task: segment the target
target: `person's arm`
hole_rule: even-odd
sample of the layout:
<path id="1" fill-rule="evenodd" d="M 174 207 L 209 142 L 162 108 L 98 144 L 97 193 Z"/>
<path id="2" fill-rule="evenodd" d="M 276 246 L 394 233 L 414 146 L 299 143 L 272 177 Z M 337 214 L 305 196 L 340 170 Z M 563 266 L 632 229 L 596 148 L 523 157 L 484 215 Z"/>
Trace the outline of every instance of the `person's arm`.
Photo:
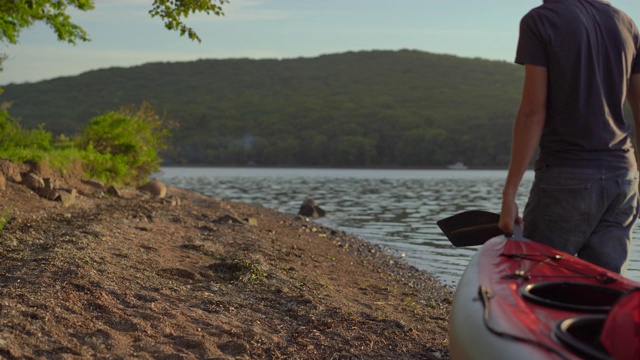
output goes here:
<path id="1" fill-rule="evenodd" d="M 519 216 L 516 201 L 517 191 L 523 176 L 529 165 L 538 147 L 546 117 L 546 111 L 548 76 L 547 68 L 528 64 L 525 67 L 525 77 L 522 98 L 514 124 L 512 146 L 510 163 L 507 177 L 503 191 L 502 209 L 499 223 L 499 227 L 507 233 L 513 234 L 513 227 L 516 222 L 523 225 L 522 220 Z"/>
<path id="2" fill-rule="evenodd" d="M 640 148 L 640 74 L 636 73 L 631 76 L 628 87 L 627 96 L 627 100 L 629 104 L 631 109 L 635 127 L 635 132 L 636 146 Z M 638 156 L 640 156 L 640 151 L 636 148 L 636 158 L 638 161 Z"/>

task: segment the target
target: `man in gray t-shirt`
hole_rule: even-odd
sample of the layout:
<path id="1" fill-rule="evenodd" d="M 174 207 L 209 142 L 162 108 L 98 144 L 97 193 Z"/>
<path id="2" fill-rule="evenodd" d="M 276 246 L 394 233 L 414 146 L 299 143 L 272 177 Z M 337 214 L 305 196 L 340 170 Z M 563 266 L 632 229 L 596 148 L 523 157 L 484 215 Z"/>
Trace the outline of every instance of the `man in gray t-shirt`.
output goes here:
<path id="1" fill-rule="evenodd" d="M 531 10 L 521 21 L 516 63 L 525 65 L 525 82 L 521 102 L 514 126 L 511 161 L 504 189 L 500 227 L 511 233 L 515 222 L 524 226 L 524 235 L 617 272 L 622 270 L 628 254 L 631 230 L 638 213 L 638 182 L 636 157 L 631 138 L 631 125 L 625 117 L 623 107 L 626 98 L 631 107 L 636 128 L 640 128 L 640 35 L 636 26 L 626 14 L 602 0 L 545 0 L 543 5 Z M 518 186 L 539 145 L 540 151 L 536 164 L 536 176 L 522 220 L 518 215 L 515 199 Z"/>

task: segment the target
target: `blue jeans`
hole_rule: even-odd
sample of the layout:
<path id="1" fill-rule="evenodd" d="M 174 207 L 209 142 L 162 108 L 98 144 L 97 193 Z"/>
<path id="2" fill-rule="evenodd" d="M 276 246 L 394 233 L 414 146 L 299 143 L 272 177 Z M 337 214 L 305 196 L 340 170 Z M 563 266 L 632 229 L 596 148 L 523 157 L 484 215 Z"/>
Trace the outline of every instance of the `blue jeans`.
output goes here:
<path id="1" fill-rule="evenodd" d="M 600 266 L 618 273 L 625 271 L 631 243 L 631 231 L 638 214 L 638 176 L 637 171 L 546 167 L 536 171 L 535 178 L 523 215 L 524 225 L 523 233 L 525 237 L 546 244 Z"/>

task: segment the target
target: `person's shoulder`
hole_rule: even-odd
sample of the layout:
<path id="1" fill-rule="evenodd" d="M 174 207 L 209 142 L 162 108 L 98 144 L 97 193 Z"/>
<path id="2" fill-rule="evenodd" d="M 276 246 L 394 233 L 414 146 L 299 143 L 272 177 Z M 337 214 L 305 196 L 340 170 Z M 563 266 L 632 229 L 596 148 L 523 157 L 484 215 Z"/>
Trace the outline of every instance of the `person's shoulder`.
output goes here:
<path id="1" fill-rule="evenodd" d="M 555 6 L 551 5 L 551 3 L 546 3 L 536 7 L 530 10 L 522 17 L 521 22 L 522 24 L 526 24 L 539 23 L 549 18 L 552 14 L 556 13 Z"/>
<path id="2" fill-rule="evenodd" d="M 638 29 L 632 17 L 622 10 L 610 4 L 608 4 L 612 12 L 614 17 L 621 28 L 626 29 L 637 36 L 638 36 Z"/>
<path id="3" fill-rule="evenodd" d="M 563 1 L 549 1 L 531 9 L 524 17 L 533 18 L 543 18 L 548 17 L 551 15 L 561 13 L 566 11 L 565 9 L 567 4 Z"/>
<path id="4" fill-rule="evenodd" d="M 530 10 L 523 18 L 523 22 L 551 23 L 558 23 L 562 24 L 567 22 L 571 22 L 574 18 L 578 17 L 583 9 L 579 2 L 584 0 L 577 1 L 555 0 L 550 0 Z"/>
<path id="5" fill-rule="evenodd" d="M 617 14 L 618 18 L 622 19 L 626 22 L 633 24 L 634 22 L 633 18 L 630 16 L 625 12 L 617 7 L 611 6 L 612 10 L 613 11 Z"/>

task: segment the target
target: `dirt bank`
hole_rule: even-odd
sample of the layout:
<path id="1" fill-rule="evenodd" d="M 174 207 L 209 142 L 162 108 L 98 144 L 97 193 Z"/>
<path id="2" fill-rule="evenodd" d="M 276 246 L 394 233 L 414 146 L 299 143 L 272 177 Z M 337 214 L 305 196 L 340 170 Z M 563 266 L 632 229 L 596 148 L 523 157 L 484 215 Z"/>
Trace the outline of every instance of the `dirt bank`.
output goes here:
<path id="1" fill-rule="evenodd" d="M 446 331 L 452 293 L 430 276 L 385 254 L 378 248 L 359 239 L 309 222 L 305 219 L 255 206 L 225 202 L 180 189 L 169 188 L 170 201 L 159 200 L 134 190 L 123 191 L 123 198 L 107 196 L 83 187 L 74 205 L 66 207 L 59 202 L 44 200 L 22 185 L 9 182 L 6 190 L 0 192 L 1 231 L 0 240 L 0 359 L 90 359 L 448 359 Z"/>

